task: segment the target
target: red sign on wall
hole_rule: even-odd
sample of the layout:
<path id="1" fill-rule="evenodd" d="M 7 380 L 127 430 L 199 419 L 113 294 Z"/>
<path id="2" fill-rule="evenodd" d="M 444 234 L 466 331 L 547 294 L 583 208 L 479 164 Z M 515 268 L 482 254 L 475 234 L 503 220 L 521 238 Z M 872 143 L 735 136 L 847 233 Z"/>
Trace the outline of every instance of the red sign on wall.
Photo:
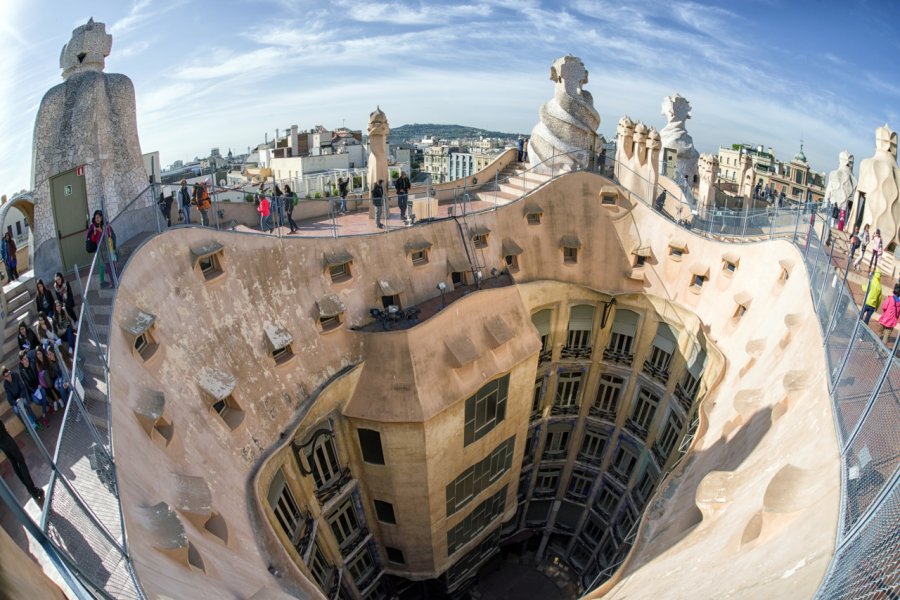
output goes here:
<path id="1" fill-rule="evenodd" d="M 84 165 L 83 165 L 76 167 L 76 176 L 84 176 Z"/>

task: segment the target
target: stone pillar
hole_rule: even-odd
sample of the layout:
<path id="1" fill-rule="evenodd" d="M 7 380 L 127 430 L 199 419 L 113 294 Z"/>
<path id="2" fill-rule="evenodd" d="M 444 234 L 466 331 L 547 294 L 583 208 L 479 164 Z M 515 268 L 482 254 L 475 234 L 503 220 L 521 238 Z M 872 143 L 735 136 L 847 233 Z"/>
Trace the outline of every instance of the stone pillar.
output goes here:
<path id="1" fill-rule="evenodd" d="M 715 205 L 715 182 L 717 181 L 719 169 L 719 164 L 717 156 L 712 154 L 701 154 L 698 164 L 699 178 L 699 183 L 697 199 L 697 208 L 699 213 L 702 217 L 706 218 L 710 210 L 714 209 Z"/>
<path id="2" fill-rule="evenodd" d="M 63 270 L 63 260 L 57 237 L 58 230 L 50 197 L 50 178 L 82 166 L 89 214 L 104 206 L 108 223 L 148 185 L 137 132 L 134 88 L 130 79 L 124 75 L 104 73 L 105 59 L 110 53 L 113 38 L 105 32 L 105 24 L 91 21 L 75 29 L 69 42 L 64 47 L 59 61 L 64 82 L 50 89 L 42 99 L 35 122 L 33 148 L 33 181 L 35 205 L 34 233 L 36 276 L 46 279 L 57 270 Z M 130 238 L 142 224 L 125 220 L 117 223 L 116 232 L 120 244 Z M 132 209 L 154 205 L 157 200 L 148 192 Z"/>
<path id="3" fill-rule="evenodd" d="M 390 183 L 388 167 L 387 148 L 387 137 L 390 131 L 387 117 L 380 107 L 376 107 L 376 110 L 369 114 L 369 123 L 367 129 L 369 149 L 367 174 L 369 185 L 369 219 L 375 219 L 375 209 L 371 202 L 372 194 L 372 187 L 381 179 L 384 190 L 385 203 L 384 207 L 386 215 L 388 191 Z"/>

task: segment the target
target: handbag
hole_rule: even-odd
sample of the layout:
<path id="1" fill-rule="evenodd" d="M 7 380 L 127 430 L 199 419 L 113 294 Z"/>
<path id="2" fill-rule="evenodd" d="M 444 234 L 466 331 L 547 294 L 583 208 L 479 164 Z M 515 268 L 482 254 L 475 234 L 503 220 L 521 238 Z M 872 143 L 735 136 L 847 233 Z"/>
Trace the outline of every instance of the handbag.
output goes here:
<path id="1" fill-rule="evenodd" d="M 94 254 L 97 250 L 97 243 L 92 240 L 89 238 L 87 238 L 85 244 L 86 252 Z"/>

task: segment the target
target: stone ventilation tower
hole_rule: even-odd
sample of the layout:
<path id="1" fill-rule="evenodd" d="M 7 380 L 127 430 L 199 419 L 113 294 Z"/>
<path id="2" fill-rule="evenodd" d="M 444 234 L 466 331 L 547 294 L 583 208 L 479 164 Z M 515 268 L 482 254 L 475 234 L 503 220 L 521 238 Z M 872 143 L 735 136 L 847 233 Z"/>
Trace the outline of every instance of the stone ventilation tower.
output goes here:
<path id="1" fill-rule="evenodd" d="M 529 143 L 529 161 L 532 167 L 552 159 L 556 167 L 576 169 L 587 166 L 591 149 L 595 152 L 598 138 L 596 131 L 600 123 L 600 117 L 593 105 L 593 97 L 582 86 L 588 82 L 588 72 L 580 58 L 569 55 L 556 60 L 551 67 L 550 78 L 555 84 L 554 98 L 542 105 L 539 112 L 540 121 L 533 129 Z"/>
<path id="2" fill-rule="evenodd" d="M 35 265 L 38 276 L 45 276 L 59 270 L 68 270 L 75 264 L 85 265 L 90 258 L 84 250 L 83 238 L 90 216 L 95 210 L 104 208 L 108 222 L 147 187 L 148 181 L 143 165 L 135 114 L 135 93 L 131 80 L 125 75 L 104 73 L 105 59 L 110 53 L 113 38 L 105 32 L 105 25 L 91 20 L 73 31 L 71 40 L 61 50 L 60 65 L 64 82 L 50 89 L 41 101 L 34 130 L 32 174 L 35 202 Z M 126 224 L 116 230 L 120 240 L 129 238 Z M 137 204 L 150 204 L 152 200 L 149 193 Z"/>

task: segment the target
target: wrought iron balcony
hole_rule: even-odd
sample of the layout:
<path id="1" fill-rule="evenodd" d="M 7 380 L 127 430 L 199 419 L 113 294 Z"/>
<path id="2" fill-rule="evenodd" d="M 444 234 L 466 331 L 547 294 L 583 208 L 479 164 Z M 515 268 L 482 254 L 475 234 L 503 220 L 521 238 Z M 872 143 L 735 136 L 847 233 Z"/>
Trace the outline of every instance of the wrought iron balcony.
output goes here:
<path id="1" fill-rule="evenodd" d="M 664 368 L 659 367 L 648 360 L 644 362 L 643 371 L 650 376 L 665 385 L 668 383 L 670 374 L 667 366 Z"/>
<path id="2" fill-rule="evenodd" d="M 539 366 L 549 363 L 552 359 L 552 349 L 542 350 L 539 354 Z"/>
<path id="3" fill-rule="evenodd" d="M 592 346 L 563 346 L 561 353 L 561 359 L 590 359 L 592 354 Z"/>
<path id="4" fill-rule="evenodd" d="M 627 352 L 621 352 L 608 348 L 604 351 L 603 356 L 604 360 L 616 363 L 631 366 L 634 357 L 633 353 Z"/>
<path id="5" fill-rule="evenodd" d="M 577 403 L 571 403 L 569 404 L 554 404 L 551 408 L 551 415 L 555 416 L 566 415 L 578 415 L 580 408 Z"/>
<path id="6" fill-rule="evenodd" d="M 339 477 L 317 489 L 316 488 L 315 494 L 320 503 L 324 504 L 339 493 L 344 486 L 352 480 L 352 476 L 349 467 L 345 467 L 341 472 Z"/>
<path id="7" fill-rule="evenodd" d="M 616 411 L 605 410 L 592 405 L 589 410 L 589 416 L 599 417 L 610 422 L 615 423 L 617 415 Z"/>

